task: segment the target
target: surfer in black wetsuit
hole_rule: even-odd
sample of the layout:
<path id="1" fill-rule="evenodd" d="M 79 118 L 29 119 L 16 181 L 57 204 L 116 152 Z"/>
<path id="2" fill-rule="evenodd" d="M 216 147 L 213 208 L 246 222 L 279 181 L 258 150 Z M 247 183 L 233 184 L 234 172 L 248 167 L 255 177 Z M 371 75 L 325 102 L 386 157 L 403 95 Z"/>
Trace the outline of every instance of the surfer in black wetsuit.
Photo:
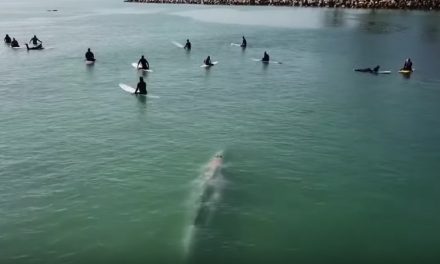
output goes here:
<path id="1" fill-rule="evenodd" d="M 42 45 L 42 43 L 38 44 L 38 45 L 33 47 L 29 47 L 29 46 L 26 42 L 25 46 L 26 45 L 27 50 L 40 50 L 44 49 Z"/>
<path id="2" fill-rule="evenodd" d="M 142 56 L 138 63 L 137 67 L 139 68 L 139 65 L 143 66 L 141 68 L 141 69 L 148 70 L 150 66 L 149 65 L 148 61 L 145 58 L 143 54 Z"/>
<path id="3" fill-rule="evenodd" d="M 11 43 L 11 47 L 20 47 L 17 40 L 14 38 L 13 39 Z"/>
<path id="4" fill-rule="evenodd" d="M 403 68 L 400 70 L 410 71 L 414 70 L 412 68 L 412 62 L 410 58 L 408 58 L 407 60 L 406 58 Z"/>
<path id="5" fill-rule="evenodd" d="M 31 43 L 35 46 L 39 45 L 38 44 L 39 41 L 41 45 L 42 41 L 37 38 L 36 35 L 34 35 L 29 42 L 29 43 L 33 42 Z"/>
<path id="6" fill-rule="evenodd" d="M 184 47 L 184 49 L 191 50 L 191 43 L 188 38 Z"/>
<path id="7" fill-rule="evenodd" d="M 4 39 L 4 42 L 7 44 L 11 44 L 12 41 L 9 35 L 7 33 Z"/>
<path id="8" fill-rule="evenodd" d="M 208 66 L 213 66 L 214 65 L 211 61 L 211 59 L 209 55 L 204 61 L 204 64 Z"/>
<path id="9" fill-rule="evenodd" d="M 134 93 L 135 94 L 142 94 L 146 95 L 147 93 L 146 87 L 146 83 L 144 82 L 143 77 L 140 77 L 139 84 L 138 82 L 137 87 Z"/>
<path id="10" fill-rule="evenodd" d="M 93 61 L 93 63 L 96 59 L 94 57 L 93 51 L 92 53 L 89 47 L 88 50 L 85 54 L 86 61 Z"/>
<path id="11" fill-rule="evenodd" d="M 267 52 L 265 50 L 263 57 L 261 61 L 264 62 L 269 62 L 270 58 Z"/>
<path id="12" fill-rule="evenodd" d="M 240 45 L 242 48 L 246 48 L 247 46 L 247 42 L 244 36 L 242 38 L 242 44 Z"/>
<path id="13" fill-rule="evenodd" d="M 367 68 L 355 69 L 355 71 L 359 72 L 363 72 L 377 74 L 379 70 L 380 66 L 378 65 L 372 69 L 371 68 Z"/>

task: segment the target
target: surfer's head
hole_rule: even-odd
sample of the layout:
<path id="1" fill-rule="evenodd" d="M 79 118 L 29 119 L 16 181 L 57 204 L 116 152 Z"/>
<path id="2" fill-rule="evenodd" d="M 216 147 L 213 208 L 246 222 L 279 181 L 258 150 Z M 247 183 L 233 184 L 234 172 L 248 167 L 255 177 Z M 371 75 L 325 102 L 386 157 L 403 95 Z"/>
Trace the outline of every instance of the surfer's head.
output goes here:
<path id="1" fill-rule="evenodd" d="M 141 82 L 145 81 L 143 79 L 143 77 L 140 77 L 139 81 Z"/>

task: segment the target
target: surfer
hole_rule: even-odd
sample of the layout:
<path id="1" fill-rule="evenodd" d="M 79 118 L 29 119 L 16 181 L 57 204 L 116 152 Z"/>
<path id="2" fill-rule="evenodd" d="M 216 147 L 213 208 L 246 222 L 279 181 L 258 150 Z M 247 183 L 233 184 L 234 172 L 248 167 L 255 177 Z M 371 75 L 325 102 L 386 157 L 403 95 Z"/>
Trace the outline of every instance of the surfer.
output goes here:
<path id="1" fill-rule="evenodd" d="M 26 42 L 25 46 L 26 45 L 27 50 L 40 50 L 44 49 L 42 45 L 42 43 L 38 44 L 38 45 L 33 47 L 29 47 L 29 46 Z"/>
<path id="2" fill-rule="evenodd" d="M 360 72 L 364 72 L 376 74 L 378 73 L 380 66 L 378 65 L 372 69 L 371 68 L 367 68 L 355 69 L 354 71 Z"/>
<path id="3" fill-rule="evenodd" d="M 244 36 L 242 38 L 242 44 L 240 45 L 242 48 L 246 48 L 247 46 L 247 42 Z"/>
<path id="4" fill-rule="evenodd" d="M 403 68 L 401 70 L 407 71 L 411 71 L 413 70 L 412 68 L 412 64 L 413 64 L 410 58 L 409 58 L 405 60 Z"/>
<path id="5" fill-rule="evenodd" d="M 144 82 L 143 77 L 140 77 L 140 79 L 137 85 L 137 87 L 134 93 L 135 94 L 141 94 L 146 95 L 147 93 L 146 87 L 146 83 Z"/>
<path id="6" fill-rule="evenodd" d="M 34 35 L 29 42 L 29 43 L 33 42 L 31 43 L 35 46 L 39 45 L 38 44 L 39 41 L 41 45 L 42 41 L 37 38 L 36 35 Z"/>
<path id="7" fill-rule="evenodd" d="M 214 65 L 211 61 L 211 59 L 209 55 L 204 61 L 204 64 L 208 66 L 213 66 Z"/>
<path id="8" fill-rule="evenodd" d="M 140 64 L 142 67 L 139 69 L 148 70 L 150 66 L 149 65 L 148 61 L 145 58 L 143 54 L 137 65 L 138 69 Z"/>
<path id="9" fill-rule="evenodd" d="M 184 47 L 184 49 L 191 50 L 191 43 L 188 38 Z"/>
<path id="10" fill-rule="evenodd" d="M 264 55 L 261 61 L 264 62 L 269 62 L 270 58 L 267 52 L 265 50 Z"/>
<path id="11" fill-rule="evenodd" d="M 20 47 L 17 40 L 14 38 L 13 39 L 11 43 L 11 47 Z"/>
<path id="12" fill-rule="evenodd" d="M 12 41 L 9 35 L 7 33 L 4 39 L 4 42 L 7 44 L 11 44 L 11 40 Z"/>
<path id="13" fill-rule="evenodd" d="M 88 50 L 85 54 L 86 61 L 93 61 L 93 63 L 96 59 L 94 57 L 93 51 L 92 53 L 89 47 Z"/>

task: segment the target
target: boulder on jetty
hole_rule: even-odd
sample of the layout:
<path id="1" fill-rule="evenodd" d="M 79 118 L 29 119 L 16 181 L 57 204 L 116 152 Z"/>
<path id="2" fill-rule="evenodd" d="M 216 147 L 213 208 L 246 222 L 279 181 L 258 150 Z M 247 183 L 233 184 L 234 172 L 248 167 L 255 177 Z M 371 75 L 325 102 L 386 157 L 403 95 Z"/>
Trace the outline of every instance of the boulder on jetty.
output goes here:
<path id="1" fill-rule="evenodd" d="M 307 7 L 318 7 L 341 8 L 389 9 L 427 10 L 440 10 L 440 0 L 124 0 L 124 2 L 141 3 L 152 3 L 175 4 L 193 4 L 216 5 L 239 5 L 284 6 Z"/>

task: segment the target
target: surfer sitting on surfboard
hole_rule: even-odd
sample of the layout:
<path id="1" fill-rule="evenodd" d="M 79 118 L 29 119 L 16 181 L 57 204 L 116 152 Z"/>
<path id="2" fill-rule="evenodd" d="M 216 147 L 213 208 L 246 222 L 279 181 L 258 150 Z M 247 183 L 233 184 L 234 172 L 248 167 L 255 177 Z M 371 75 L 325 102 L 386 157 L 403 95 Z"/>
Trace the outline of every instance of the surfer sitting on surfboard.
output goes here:
<path id="1" fill-rule="evenodd" d="M 17 40 L 14 38 L 13 39 L 11 43 L 11 47 L 20 47 Z"/>
<path id="2" fill-rule="evenodd" d="M 93 51 L 92 53 L 89 47 L 88 50 L 85 54 L 85 57 L 87 61 L 95 61 L 96 59 L 94 57 Z"/>
<path id="3" fill-rule="evenodd" d="M 188 38 L 184 47 L 184 49 L 191 50 L 191 43 Z"/>
<path id="4" fill-rule="evenodd" d="M 360 72 L 377 73 L 378 73 L 380 67 L 378 64 L 377 66 L 373 68 L 374 69 L 369 68 L 355 69 L 355 71 Z"/>
<path id="5" fill-rule="evenodd" d="M 264 62 L 269 62 L 270 58 L 267 52 L 265 50 L 263 57 L 261 61 Z"/>
<path id="6" fill-rule="evenodd" d="M 134 93 L 135 94 L 142 94 L 146 95 L 147 93 L 146 87 L 146 83 L 144 82 L 143 77 L 140 77 L 139 84 L 138 82 L 137 87 Z"/>
<path id="7" fill-rule="evenodd" d="M 143 54 L 142 56 L 138 63 L 137 67 L 140 68 L 139 65 L 143 66 L 141 68 L 141 69 L 146 70 L 150 69 L 149 68 L 149 64 L 147 60 L 145 58 Z"/>
<path id="8" fill-rule="evenodd" d="M 214 65 L 211 61 L 211 59 L 209 55 L 204 61 L 204 64 L 208 66 L 213 66 Z"/>
<path id="9" fill-rule="evenodd" d="M 29 42 L 30 43 L 32 42 L 34 46 L 37 46 L 38 44 L 39 41 L 41 45 L 42 41 L 37 38 L 36 35 L 34 35 Z"/>
<path id="10" fill-rule="evenodd" d="M 44 49 L 42 45 L 42 43 L 41 43 L 38 45 L 33 47 L 29 47 L 29 46 L 26 42 L 25 46 L 26 45 L 27 50 L 40 50 Z"/>
<path id="11" fill-rule="evenodd" d="M 4 42 L 7 44 L 11 44 L 11 40 L 12 41 L 9 35 L 7 33 L 4 39 Z"/>
<path id="12" fill-rule="evenodd" d="M 407 71 L 411 71 L 413 70 L 412 67 L 412 62 L 410 58 L 408 58 L 407 60 L 406 58 L 403 68 L 401 70 Z"/>
<path id="13" fill-rule="evenodd" d="M 244 36 L 242 37 L 243 41 L 242 39 L 242 44 L 240 45 L 242 48 L 246 48 L 247 46 L 247 42 Z"/>

